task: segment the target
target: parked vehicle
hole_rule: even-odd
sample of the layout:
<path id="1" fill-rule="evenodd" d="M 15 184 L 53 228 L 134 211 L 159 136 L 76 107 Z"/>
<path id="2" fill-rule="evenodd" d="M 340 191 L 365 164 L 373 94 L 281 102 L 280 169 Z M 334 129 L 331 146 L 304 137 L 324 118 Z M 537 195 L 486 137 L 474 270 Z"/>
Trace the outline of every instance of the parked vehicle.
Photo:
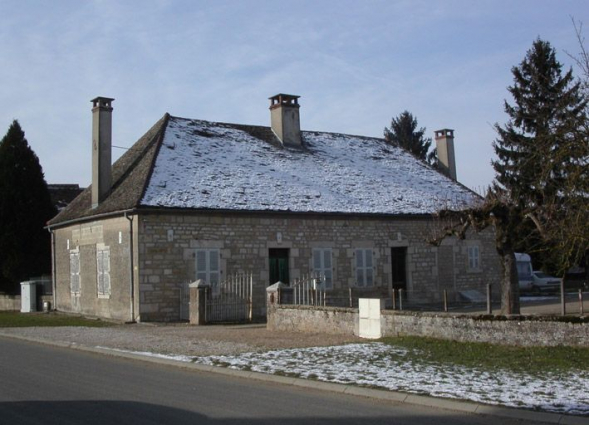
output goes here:
<path id="1" fill-rule="evenodd" d="M 527 254 L 523 253 L 515 253 L 518 277 L 520 292 L 531 292 L 533 288 L 532 265 L 531 261 L 531 257 Z"/>
<path id="2" fill-rule="evenodd" d="M 516 253 L 516 263 L 520 292 L 524 294 L 529 293 L 537 294 L 546 293 L 559 293 L 560 287 L 561 279 L 544 274 L 542 271 L 533 271 L 531 258 L 528 254 L 522 253 Z"/>
<path id="3" fill-rule="evenodd" d="M 532 292 L 553 293 L 559 292 L 561 283 L 561 279 L 555 277 L 549 276 L 540 271 L 533 271 L 532 275 L 533 279 L 533 283 Z"/>

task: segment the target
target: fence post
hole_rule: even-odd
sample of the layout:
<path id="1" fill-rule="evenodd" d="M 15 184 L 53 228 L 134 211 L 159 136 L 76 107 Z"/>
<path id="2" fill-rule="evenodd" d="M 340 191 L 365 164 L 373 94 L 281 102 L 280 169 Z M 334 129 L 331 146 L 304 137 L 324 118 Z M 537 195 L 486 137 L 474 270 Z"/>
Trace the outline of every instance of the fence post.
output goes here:
<path id="1" fill-rule="evenodd" d="M 392 294 L 392 309 L 395 310 L 396 310 L 396 291 L 393 287 Z"/>
<path id="2" fill-rule="evenodd" d="M 561 315 L 564 316 L 566 315 L 566 299 L 564 287 L 564 278 L 562 278 L 560 283 L 561 301 Z"/>
<path id="3" fill-rule="evenodd" d="M 403 309 L 403 294 L 404 292 L 402 288 L 400 289 L 399 290 L 399 310 L 402 311 Z"/>
<path id="4" fill-rule="evenodd" d="M 448 312 L 447 297 L 447 291 L 445 288 L 443 291 L 443 308 L 444 312 Z"/>
<path id="5" fill-rule="evenodd" d="M 251 323 L 253 319 L 253 276 L 254 275 L 250 274 L 249 278 L 249 290 L 248 303 L 249 307 L 248 318 Z"/>
<path id="6" fill-rule="evenodd" d="M 353 308 L 353 300 L 352 289 L 350 286 L 349 291 L 349 298 L 350 308 Z"/>
<path id="7" fill-rule="evenodd" d="M 492 313 L 492 303 L 491 288 L 491 284 L 487 284 L 487 314 L 491 315 Z"/>
<path id="8" fill-rule="evenodd" d="M 583 297 L 583 293 L 581 288 L 579 288 L 578 292 L 579 296 L 580 316 L 583 316 L 584 314 Z"/>

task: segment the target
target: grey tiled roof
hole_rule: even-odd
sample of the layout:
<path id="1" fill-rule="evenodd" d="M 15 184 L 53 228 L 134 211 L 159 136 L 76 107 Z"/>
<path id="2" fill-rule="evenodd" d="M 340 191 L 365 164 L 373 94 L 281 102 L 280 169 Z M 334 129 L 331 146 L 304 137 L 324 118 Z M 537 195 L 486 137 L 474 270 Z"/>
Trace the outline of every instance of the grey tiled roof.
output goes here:
<path id="1" fill-rule="evenodd" d="M 417 215 L 430 214 L 441 208 L 463 208 L 476 197 L 471 191 L 433 169 L 404 150 L 386 143 L 383 139 L 321 132 L 302 131 L 304 149 L 284 148 L 269 127 L 228 124 L 172 117 L 166 114 L 113 165 L 113 188 L 104 202 L 92 210 L 90 187 L 49 223 L 51 225 L 129 209 L 165 208 L 197 210 L 270 211 L 306 213 Z"/>

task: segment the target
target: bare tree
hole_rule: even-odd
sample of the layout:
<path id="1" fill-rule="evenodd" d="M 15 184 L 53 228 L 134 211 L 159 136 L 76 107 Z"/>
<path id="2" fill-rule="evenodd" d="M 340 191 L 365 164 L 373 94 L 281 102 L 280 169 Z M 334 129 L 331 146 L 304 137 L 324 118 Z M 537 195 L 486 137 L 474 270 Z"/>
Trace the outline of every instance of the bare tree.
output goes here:
<path id="1" fill-rule="evenodd" d="M 445 238 L 454 236 L 461 240 L 465 239 L 468 231 L 479 232 L 490 227 L 495 230 L 495 247 L 501 259 L 502 267 L 502 273 L 500 285 L 501 289 L 501 315 L 520 314 L 519 293 L 519 286 L 515 256 L 516 234 L 515 230 L 521 221 L 522 213 L 517 206 L 511 203 L 507 194 L 504 190 L 498 188 L 488 189 L 486 197 L 479 204 L 464 210 L 455 210 L 445 209 L 436 213 L 437 225 L 428 241 L 438 247 Z"/>
<path id="2" fill-rule="evenodd" d="M 580 51 L 575 55 L 565 50 L 565 52 L 575 63 L 581 72 L 581 78 L 586 96 L 589 96 L 589 53 L 585 45 L 585 38 L 583 34 L 583 21 L 576 21 L 571 15 L 571 20 L 575 31 L 575 35 L 579 45 Z"/>

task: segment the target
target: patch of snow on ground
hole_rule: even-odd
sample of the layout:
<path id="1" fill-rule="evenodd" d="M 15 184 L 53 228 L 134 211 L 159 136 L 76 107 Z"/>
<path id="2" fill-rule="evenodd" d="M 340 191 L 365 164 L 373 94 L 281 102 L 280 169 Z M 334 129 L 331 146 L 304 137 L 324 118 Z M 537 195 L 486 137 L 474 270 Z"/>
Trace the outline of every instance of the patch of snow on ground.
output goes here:
<path id="1" fill-rule="evenodd" d="M 120 349 L 98 346 L 96 348 L 125 353 L 144 356 L 176 361 L 187 362 L 191 362 L 195 359 L 193 357 L 182 355 L 171 355 L 156 353 L 141 351 L 135 351 Z"/>
<path id="2" fill-rule="evenodd" d="M 227 366 L 231 368 L 273 374 L 284 374 L 329 382 L 379 387 L 385 389 L 441 397 L 469 400 L 474 402 L 580 415 L 589 415 L 589 373 L 582 371 L 567 374 L 545 373 L 541 376 L 499 370 L 492 373 L 474 368 L 441 364 L 414 362 L 405 358 L 407 353 L 405 349 L 380 343 L 280 350 L 240 354 L 233 356 L 212 356 L 195 358 L 196 363 Z"/>

